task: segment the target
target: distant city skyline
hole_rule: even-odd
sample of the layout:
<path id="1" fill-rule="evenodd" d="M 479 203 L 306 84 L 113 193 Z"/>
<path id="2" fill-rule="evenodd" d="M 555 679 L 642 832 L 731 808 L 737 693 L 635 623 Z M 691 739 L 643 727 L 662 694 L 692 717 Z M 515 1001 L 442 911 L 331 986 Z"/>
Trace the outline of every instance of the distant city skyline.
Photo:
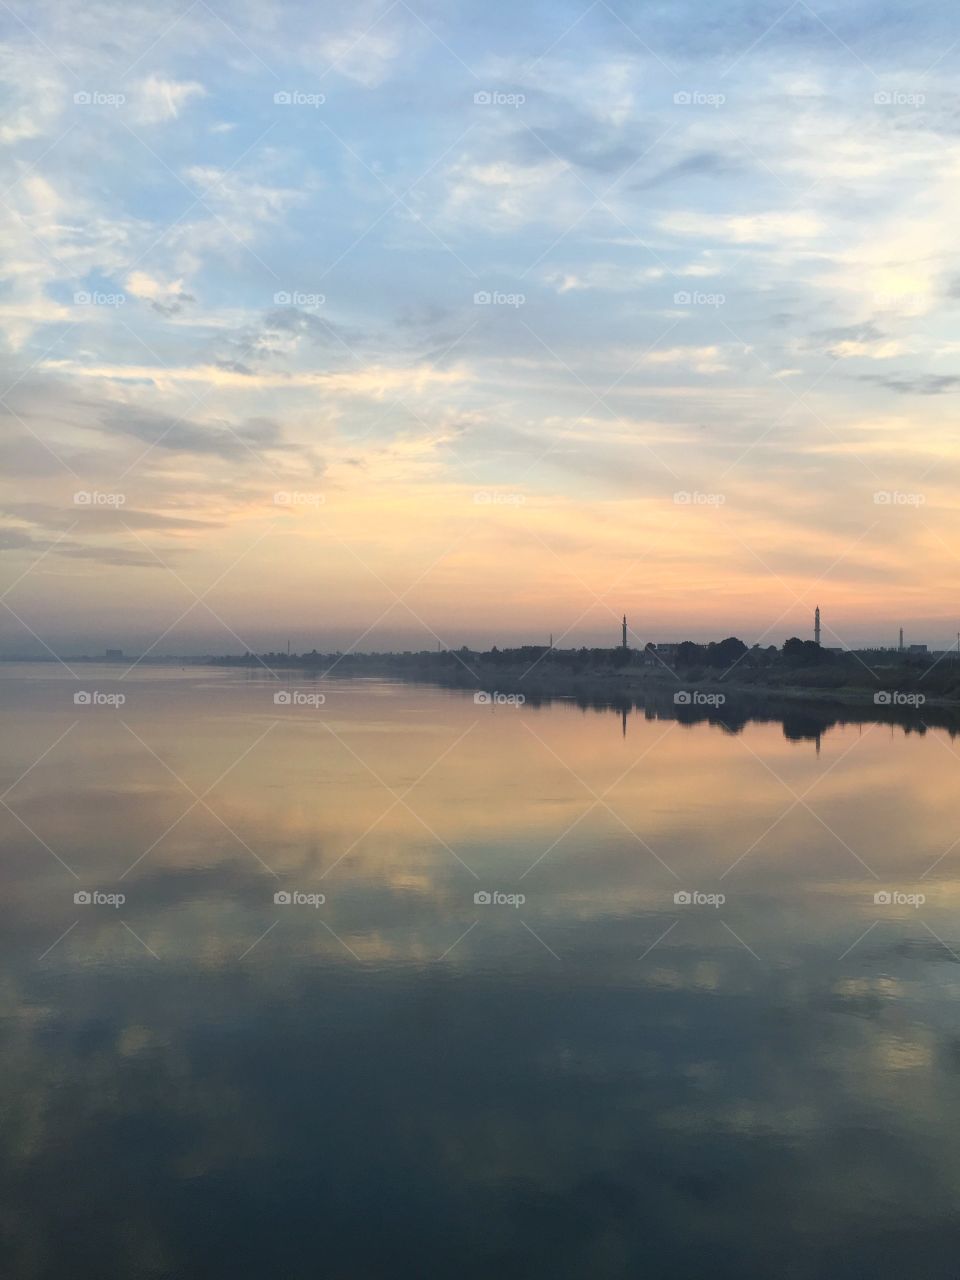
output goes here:
<path id="1" fill-rule="evenodd" d="M 418 630 L 407 631 L 386 629 L 379 632 L 379 639 L 356 644 L 356 634 L 347 629 L 340 631 L 295 632 L 281 636 L 259 630 L 248 633 L 252 643 L 246 647 L 217 630 L 182 632 L 182 643 L 174 644 L 171 637 L 155 645 L 156 636 L 132 632 L 102 637 L 92 634 L 84 640 L 64 637 L 48 650 L 37 640 L 2 646 L 0 658 L 105 657 L 108 650 L 121 649 L 124 658 L 135 658 L 141 655 L 171 657 L 240 654 L 248 647 L 256 653 L 286 652 L 289 643 L 291 653 L 349 651 L 362 653 L 396 651 L 435 651 L 439 644 L 451 650 L 465 646 L 473 650 L 551 644 L 551 636 L 507 628 L 502 631 L 484 630 L 437 639 Z M 673 644 L 687 639 L 700 644 L 735 636 L 748 643 L 780 648 L 788 638 L 815 639 L 811 618 L 805 626 L 781 627 L 767 635 L 749 632 L 735 624 L 717 629 L 658 628 L 656 633 L 638 632 L 628 616 L 627 648 L 639 649 L 648 643 Z M 553 647 L 562 650 L 576 648 L 618 648 L 622 643 L 622 620 L 616 616 L 608 627 L 581 628 L 563 637 L 558 630 L 552 636 Z M 822 643 L 825 648 L 899 649 L 899 626 L 886 635 L 853 629 L 841 639 L 829 636 L 825 619 Z M 903 649 L 920 643 L 933 652 L 957 649 L 958 637 L 941 628 L 941 632 L 909 627 L 904 629 Z"/>

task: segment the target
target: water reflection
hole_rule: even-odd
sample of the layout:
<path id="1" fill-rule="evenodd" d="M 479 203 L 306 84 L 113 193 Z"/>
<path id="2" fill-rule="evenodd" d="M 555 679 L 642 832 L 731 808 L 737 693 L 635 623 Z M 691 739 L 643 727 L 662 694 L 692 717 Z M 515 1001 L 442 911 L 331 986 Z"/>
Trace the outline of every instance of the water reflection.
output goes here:
<path id="1" fill-rule="evenodd" d="M 463 1275 L 952 1275 L 958 1169 L 951 1131 L 958 1115 L 957 749 L 949 728 L 848 718 L 835 708 L 775 715 L 757 708 L 476 706 L 470 694 L 377 682 L 327 682 L 320 706 L 277 705 L 273 681 L 246 673 L 148 670 L 125 682 L 121 708 L 73 707 L 74 682 L 40 668 L 0 671 L 3 706 L 18 728 L 2 745 L 4 892 L 0 908 L 7 1115 L 0 1149 L 10 1276 Z M 75 892 L 122 891 L 121 908 L 74 903 Z M 322 907 L 274 904 L 275 892 L 323 893 Z M 519 907 L 474 901 L 493 891 L 526 898 Z M 694 891 L 726 899 L 717 907 L 674 901 Z M 925 898 L 923 904 L 876 903 L 877 892 Z M 117 689 L 107 669 L 88 673 L 99 689 Z"/>

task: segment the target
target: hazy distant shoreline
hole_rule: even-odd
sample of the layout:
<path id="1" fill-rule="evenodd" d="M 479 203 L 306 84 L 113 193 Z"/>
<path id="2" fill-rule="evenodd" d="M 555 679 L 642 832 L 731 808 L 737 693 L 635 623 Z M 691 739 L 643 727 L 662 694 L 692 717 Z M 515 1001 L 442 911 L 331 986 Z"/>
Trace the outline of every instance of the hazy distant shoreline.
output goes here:
<path id="1" fill-rule="evenodd" d="M 547 651 L 527 653 L 517 662 L 510 651 L 482 653 L 461 650 L 419 654 L 264 655 L 214 659 L 215 665 L 269 668 L 273 672 L 344 678 L 361 676 L 390 678 L 470 691 L 522 695 L 528 700 L 566 698 L 605 702 L 613 706 L 668 700 L 683 705 L 709 705 L 716 694 L 722 704 L 736 699 L 835 707 L 907 712 L 936 707 L 960 710 L 960 662 L 950 658 L 940 663 L 919 662 L 891 652 L 884 666 L 869 667 L 853 655 L 834 656 L 819 666 L 791 666 L 780 661 L 759 667 L 745 661 L 721 671 L 643 663 L 640 651 L 628 651 L 632 658 L 622 666 L 571 665 L 567 655 Z"/>
<path id="2" fill-rule="evenodd" d="M 733 662 L 718 665 L 669 663 L 639 650 L 556 650 L 528 645 L 522 649 L 479 652 L 465 649 L 398 653 L 337 653 L 164 656 L 86 656 L 69 658 L 73 664 L 112 666 L 126 674 L 141 666 L 198 666 L 248 669 L 279 676 L 296 674 L 305 678 L 387 678 L 469 691 L 523 695 L 528 701 L 570 698 L 616 706 L 674 699 L 678 705 L 708 705 L 746 699 L 799 705 L 913 712 L 925 708 L 960 709 L 960 660 L 953 654 L 920 658 L 891 650 L 836 654 L 825 650 L 812 661 L 790 662 L 781 650 L 747 650 Z M 56 662 L 51 658 L 7 657 L 3 663 Z"/>

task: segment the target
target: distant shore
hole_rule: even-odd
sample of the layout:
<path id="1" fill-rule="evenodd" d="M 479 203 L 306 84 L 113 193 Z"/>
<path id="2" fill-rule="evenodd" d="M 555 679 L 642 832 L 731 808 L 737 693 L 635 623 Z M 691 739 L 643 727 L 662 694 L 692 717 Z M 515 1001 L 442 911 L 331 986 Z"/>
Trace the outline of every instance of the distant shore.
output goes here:
<path id="1" fill-rule="evenodd" d="M 871 656 L 871 663 L 853 654 L 831 655 L 821 662 L 793 665 L 778 656 L 748 652 L 741 659 L 716 670 L 702 665 L 684 667 L 650 659 L 641 651 L 555 651 L 530 647 L 525 650 L 477 652 L 467 650 L 400 654 L 275 654 L 215 659 L 217 665 L 267 667 L 272 671 L 337 678 L 382 677 L 478 692 L 523 695 L 527 701 L 568 698 L 617 706 L 669 700 L 678 705 L 707 705 L 747 699 L 798 705 L 913 712 L 923 708 L 960 709 L 960 662 L 953 658 L 923 662 L 894 652 Z"/>
<path id="2" fill-rule="evenodd" d="M 777 681 L 722 679 L 713 676 L 648 669 L 637 671 L 578 674 L 560 671 L 531 672 L 475 665 L 476 679 L 470 672 L 420 673 L 392 670 L 386 663 L 382 674 L 452 688 L 524 695 L 528 698 L 546 699 L 564 697 L 608 700 L 612 706 L 626 701 L 642 705 L 651 698 L 660 701 L 666 695 L 678 705 L 691 705 L 694 699 L 717 695 L 727 700 L 760 699 L 777 702 L 866 709 L 939 707 L 960 710 L 960 695 L 926 694 L 921 690 L 890 687 L 826 687 Z"/>

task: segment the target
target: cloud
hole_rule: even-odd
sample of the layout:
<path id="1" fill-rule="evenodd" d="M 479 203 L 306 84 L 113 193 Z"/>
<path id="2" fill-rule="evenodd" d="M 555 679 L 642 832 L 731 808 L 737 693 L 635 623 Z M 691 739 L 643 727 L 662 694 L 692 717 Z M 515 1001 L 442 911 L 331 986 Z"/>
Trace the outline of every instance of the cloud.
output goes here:
<path id="1" fill-rule="evenodd" d="M 11 147 L 44 135 L 54 126 L 61 112 L 65 96 L 65 86 L 61 77 L 57 75 L 50 58 L 39 49 L 34 53 L 25 45 L 0 44 L 0 80 L 5 92 L 3 116 L 0 120 L 0 145 Z"/>
<path id="2" fill-rule="evenodd" d="M 592 263 L 569 270 L 548 269 L 543 274 L 543 278 L 560 294 L 585 290 L 599 290 L 631 293 L 674 277 L 705 279 L 721 274 L 721 267 L 694 263 L 668 267 L 659 265 L 629 268 L 616 261 L 604 263 Z M 671 301 L 675 286 L 664 287 L 661 302 Z"/>
<path id="3" fill-rule="evenodd" d="M 78 527 L 84 532 L 115 531 L 124 526 L 146 530 L 195 531 L 211 530 L 223 527 L 223 521 L 196 519 L 143 510 L 125 504 L 121 507 L 77 506 L 67 508 L 36 502 L 5 503 L 5 513 L 39 528 L 55 530 Z"/>
<path id="4" fill-rule="evenodd" d="M 726 241 L 738 244 L 761 244 L 804 243 L 820 236 L 824 229 L 823 220 L 813 214 L 770 211 L 751 215 L 709 215 L 691 212 L 677 212 L 661 218 L 659 225 L 664 230 L 681 236 Z"/>
<path id="5" fill-rule="evenodd" d="M 883 376 L 877 375 L 862 375 L 861 380 L 874 383 L 900 394 L 908 394 L 928 396 L 939 396 L 960 389 L 960 375 L 947 375 L 917 374 L 913 375 Z"/>
<path id="6" fill-rule="evenodd" d="M 216 365 L 158 366 L 80 364 L 69 360 L 50 360 L 42 363 L 44 369 L 62 371 L 86 379 L 153 384 L 160 387 L 171 387 L 181 384 L 199 383 L 218 388 L 240 388 L 248 391 L 305 388 L 361 395 L 380 396 L 391 392 L 414 391 L 433 385 L 451 385 L 463 382 L 465 375 L 462 369 L 441 369 L 424 366 L 411 368 L 376 366 L 354 371 L 325 373 L 321 372 L 246 372 L 240 367 L 221 367 Z"/>
<path id="7" fill-rule="evenodd" d="M 259 419 L 248 420 L 233 426 L 223 421 L 203 422 L 161 414 L 131 405 L 106 407 L 101 418 L 101 429 L 111 434 L 129 435 L 165 451 L 215 456 L 228 459 L 248 458 L 262 451 L 283 450 L 290 447 L 284 443 L 282 429 L 275 422 Z"/>
<path id="8" fill-rule="evenodd" d="M 704 347 L 677 347 L 653 351 L 643 357 L 643 364 L 654 366 L 686 366 L 702 374 L 725 372 L 729 367 L 722 358 L 720 348 L 716 346 Z"/>
<path id="9" fill-rule="evenodd" d="M 509 149 L 514 157 L 526 165 L 538 165 L 549 159 L 558 159 L 596 173 L 605 175 L 623 172 L 643 154 L 652 139 L 638 137 L 635 130 L 616 130 L 593 119 L 568 116 L 556 125 L 532 127 L 526 126 L 514 131 L 509 140 Z"/>
<path id="10" fill-rule="evenodd" d="M 312 69 L 325 72 L 332 70 L 368 89 L 374 89 L 383 83 L 402 53 L 407 40 L 399 23 L 390 26 L 381 20 L 387 16 L 382 9 L 378 13 L 371 4 L 355 5 L 348 10 L 338 10 L 338 16 L 347 11 L 353 20 L 350 25 L 335 33 L 330 30 L 330 14 L 321 15 L 318 22 L 321 32 L 313 39 L 308 31 L 303 42 L 303 50 Z"/>
<path id="11" fill-rule="evenodd" d="M 125 290 L 134 296 L 146 300 L 158 314 L 168 317 L 181 313 L 185 304 L 196 301 L 194 296 L 185 291 L 182 279 L 165 283 L 140 270 L 135 270 L 128 275 L 125 282 Z"/>
<path id="12" fill-rule="evenodd" d="M 164 78 L 156 74 L 150 74 L 135 87 L 133 98 L 136 121 L 145 124 L 154 124 L 176 119 L 185 105 L 192 99 L 207 95 L 203 85 L 195 81 L 180 81 Z"/>
<path id="13" fill-rule="evenodd" d="M 646 178 L 630 183 L 631 190 L 648 190 L 691 178 L 716 178 L 733 176 L 744 171 L 744 165 L 723 153 L 718 151 L 700 151 L 675 161 Z"/>
<path id="14" fill-rule="evenodd" d="M 592 203 L 592 196 L 569 177 L 569 167 L 563 160 L 549 156 L 537 166 L 513 163 L 499 156 L 458 160 L 450 169 L 447 176 L 447 198 L 442 212 L 445 223 L 454 228 L 474 225 L 504 232 L 535 222 L 569 223 Z M 539 255 L 531 252 L 531 259 Z"/>
<path id="15" fill-rule="evenodd" d="M 888 359 L 910 352 L 909 343 L 886 336 L 872 321 L 856 325 L 846 326 L 821 331 L 813 336 L 823 343 L 827 354 L 836 360 L 857 357 L 878 360 Z"/>
<path id="16" fill-rule="evenodd" d="M 157 559 L 144 552 L 109 546 L 96 546 L 82 543 L 70 538 L 52 539 L 35 537 L 21 529 L 0 527 L 0 551 L 28 551 L 75 559 L 95 561 L 110 566 L 149 568 L 161 567 Z M 164 548 L 164 557 L 177 554 L 177 548 Z"/>

